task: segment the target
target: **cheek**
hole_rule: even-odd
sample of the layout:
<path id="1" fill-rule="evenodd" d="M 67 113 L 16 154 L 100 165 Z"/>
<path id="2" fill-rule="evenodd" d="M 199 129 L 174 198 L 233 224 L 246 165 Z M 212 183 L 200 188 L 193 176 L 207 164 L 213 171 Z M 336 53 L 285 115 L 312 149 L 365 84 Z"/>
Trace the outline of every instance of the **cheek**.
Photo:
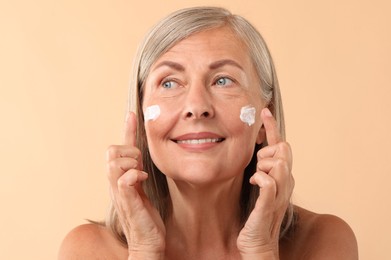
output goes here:
<path id="1" fill-rule="evenodd" d="M 227 106 L 219 110 L 217 114 L 221 120 L 226 126 L 227 130 L 233 134 L 238 135 L 243 135 L 244 138 L 248 138 L 256 133 L 261 123 L 260 120 L 260 109 L 246 103 L 244 104 Z"/>
<path id="2" fill-rule="evenodd" d="M 246 123 L 243 122 L 240 118 L 240 107 L 237 112 L 234 116 L 227 117 L 225 121 L 226 126 L 230 136 L 229 148 L 227 150 L 227 158 L 235 158 L 236 167 L 238 167 L 238 169 L 242 169 L 247 166 L 250 162 L 253 155 L 254 149 L 256 143 L 257 131 L 258 124 L 256 119 L 255 123 L 250 126 Z"/>
<path id="3" fill-rule="evenodd" d="M 169 150 L 172 149 L 172 145 L 169 139 L 173 137 L 170 134 L 177 123 L 180 112 L 179 107 L 174 107 L 169 104 L 165 103 L 159 103 L 160 115 L 154 120 L 145 121 L 144 125 L 145 127 L 149 153 L 153 162 L 160 171 L 164 173 L 170 172 L 169 167 L 172 163 L 172 155 Z"/>
<path id="4" fill-rule="evenodd" d="M 168 103 L 162 103 L 158 105 L 153 105 L 149 106 L 144 109 L 144 114 L 145 122 L 144 124 L 147 136 L 148 143 L 151 147 L 149 148 L 154 149 L 153 145 L 160 140 L 164 140 L 177 121 L 180 112 L 179 108 L 172 105 Z"/>

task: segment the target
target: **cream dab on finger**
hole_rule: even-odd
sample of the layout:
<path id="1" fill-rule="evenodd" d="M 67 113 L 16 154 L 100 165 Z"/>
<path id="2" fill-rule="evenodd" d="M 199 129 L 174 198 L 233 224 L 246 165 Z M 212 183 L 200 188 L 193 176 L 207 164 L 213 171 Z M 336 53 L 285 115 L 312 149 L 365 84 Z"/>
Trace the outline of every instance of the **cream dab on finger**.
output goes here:
<path id="1" fill-rule="evenodd" d="M 249 105 L 241 108 L 240 117 L 241 121 L 245 123 L 249 126 L 253 125 L 255 122 L 255 117 L 256 111 L 255 107 Z"/>
<path id="2" fill-rule="evenodd" d="M 152 120 L 156 120 L 160 115 L 161 111 L 160 112 L 160 107 L 157 105 L 154 105 L 147 107 L 144 112 L 144 118 L 145 122 Z"/>

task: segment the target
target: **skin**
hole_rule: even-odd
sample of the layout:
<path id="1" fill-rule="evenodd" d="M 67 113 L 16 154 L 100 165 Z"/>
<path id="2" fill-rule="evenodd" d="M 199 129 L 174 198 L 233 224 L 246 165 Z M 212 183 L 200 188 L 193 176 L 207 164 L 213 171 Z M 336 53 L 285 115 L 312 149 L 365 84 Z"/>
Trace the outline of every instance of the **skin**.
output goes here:
<path id="1" fill-rule="evenodd" d="M 129 245 L 125 247 L 118 242 L 106 227 L 90 224 L 81 226 L 70 232 L 63 242 L 58 259 L 357 259 L 357 245 L 354 234 L 347 224 L 337 217 L 329 215 L 319 215 L 297 207 L 298 219 L 293 237 L 279 241 L 278 237 L 282 220 L 294 187 L 292 173 L 292 153 L 289 144 L 282 141 L 274 118 L 260 97 L 259 81 L 243 44 L 225 27 L 194 34 L 177 44 L 154 63 L 146 82 L 143 109 L 158 104 L 162 112 L 157 120 L 145 122 L 145 126 L 151 157 L 159 169 L 166 175 L 172 201 L 172 213 L 164 224 L 156 210 L 151 205 L 141 188 L 141 183 L 148 178 L 148 173 L 143 172 L 141 161 L 141 152 L 136 146 L 136 132 L 137 124 L 135 115 L 131 112 L 126 120 L 124 144 L 110 147 L 108 151 L 108 176 L 111 187 L 111 194 Z M 260 195 L 253 210 L 243 228 L 239 226 L 238 204 L 244 168 L 250 161 L 255 143 L 259 144 L 266 140 L 269 145 L 257 153 L 257 169 L 249 183 L 260 187 Z M 239 120 L 240 108 L 250 104 L 256 108 L 256 122 L 251 127 Z M 209 142 L 202 144 L 184 144 L 176 141 L 196 138 L 219 138 L 219 142 Z"/>

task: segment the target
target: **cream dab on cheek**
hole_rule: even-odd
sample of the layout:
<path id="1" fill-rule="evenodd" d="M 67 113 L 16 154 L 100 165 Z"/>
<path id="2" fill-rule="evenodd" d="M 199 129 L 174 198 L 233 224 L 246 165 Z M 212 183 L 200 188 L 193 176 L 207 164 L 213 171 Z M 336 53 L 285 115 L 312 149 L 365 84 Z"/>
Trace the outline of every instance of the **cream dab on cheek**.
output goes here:
<path id="1" fill-rule="evenodd" d="M 253 125 L 255 122 L 255 116 L 256 112 L 256 108 L 249 105 L 241 108 L 240 117 L 241 121 L 245 123 L 249 126 Z"/>
<path id="2" fill-rule="evenodd" d="M 157 105 L 153 105 L 148 107 L 147 107 L 145 111 L 144 112 L 144 118 L 145 122 L 152 120 L 156 120 L 159 116 L 161 111 L 160 112 L 160 107 Z"/>

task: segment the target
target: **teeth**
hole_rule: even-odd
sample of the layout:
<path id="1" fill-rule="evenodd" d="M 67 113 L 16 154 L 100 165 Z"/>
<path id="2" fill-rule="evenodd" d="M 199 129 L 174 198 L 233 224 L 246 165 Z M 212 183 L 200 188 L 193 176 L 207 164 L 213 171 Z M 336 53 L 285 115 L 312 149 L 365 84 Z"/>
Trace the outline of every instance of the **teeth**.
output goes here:
<path id="1" fill-rule="evenodd" d="M 220 138 L 212 138 L 214 139 L 209 138 L 207 139 L 200 139 L 184 140 L 178 140 L 177 143 L 180 144 L 198 144 L 211 143 L 215 143 L 223 140 Z"/>

